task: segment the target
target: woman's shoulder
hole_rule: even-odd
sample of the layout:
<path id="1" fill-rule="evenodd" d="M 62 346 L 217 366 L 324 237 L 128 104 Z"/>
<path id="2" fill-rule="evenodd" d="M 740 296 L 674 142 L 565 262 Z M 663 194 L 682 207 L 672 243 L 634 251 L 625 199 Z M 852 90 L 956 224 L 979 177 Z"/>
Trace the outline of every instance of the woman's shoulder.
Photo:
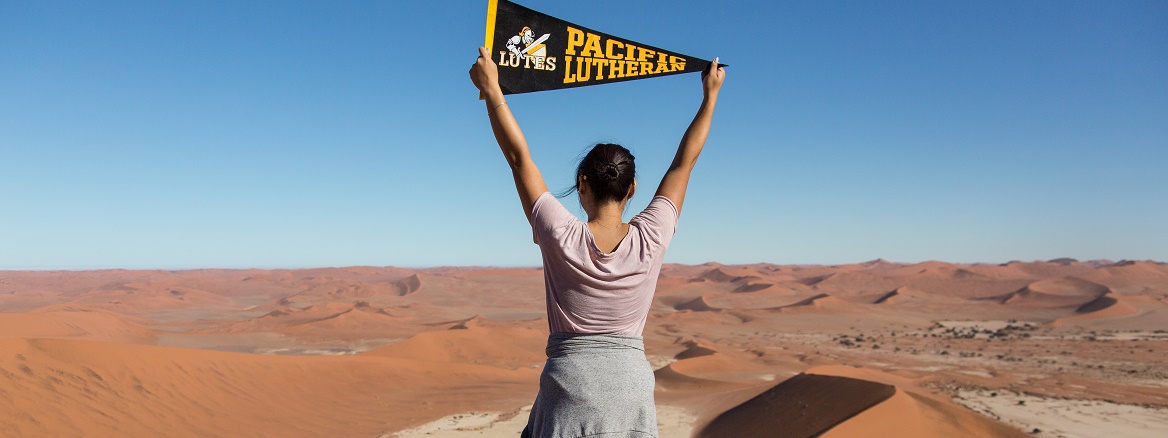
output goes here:
<path id="1" fill-rule="evenodd" d="M 675 204 L 667 196 L 656 195 L 641 212 L 634 217 L 634 220 L 651 220 L 657 222 L 676 222 L 679 215 Z"/>
<path id="2" fill-rule="evenodd" d="M 630 221 L 630 225 L 634 225 L 645 239 L 656 246 L 667 246 L 677 229 L 678 213 L 674 203 L 665 196 L 656 196 L 643 211 L 638 214 Z"/>
<path id="3" fill-rule="evenodd" d="M 545 191 L 533 201 L 532 218 L 533 225 L 537 220 L 537 218 L 543 218 L 552 215 L 562 215 L 561 211 L 567 211 L 564 207 L 554 195 L 547 191 Z"/>
<path id="4" fill-rule="evenodd" d="M 549 237 L 562 233 L 556 231 L 580 223 L 578 218 L 565 208 L 559 200 L 549 192 L 544 192 L 534 201 L 531 219 L 531 225 L 537 241 L 541 240 L 542 235 Z"/>

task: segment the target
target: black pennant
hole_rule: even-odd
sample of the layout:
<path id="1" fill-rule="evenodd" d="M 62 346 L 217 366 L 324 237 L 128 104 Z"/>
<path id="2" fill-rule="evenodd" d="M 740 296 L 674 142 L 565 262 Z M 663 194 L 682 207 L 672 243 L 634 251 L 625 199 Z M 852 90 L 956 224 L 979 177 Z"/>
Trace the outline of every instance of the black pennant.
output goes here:
<path id="1" fill-rule="evenodd" d="M 486 27 L 485 46 L 498 66 L 500 86 L 504 94 L 513 94 L 585 86 L 701 71 L 709 67 L 710 61 L 704 60 L 649 46 L 586 28 L 530 9 L 506 0 L 490 0 Z"/>

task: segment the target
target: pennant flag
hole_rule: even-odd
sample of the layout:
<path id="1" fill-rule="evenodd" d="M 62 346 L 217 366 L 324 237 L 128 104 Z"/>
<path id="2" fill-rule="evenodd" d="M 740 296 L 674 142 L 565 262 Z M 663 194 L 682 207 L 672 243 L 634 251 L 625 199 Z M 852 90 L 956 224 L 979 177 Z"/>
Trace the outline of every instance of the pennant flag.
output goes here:
<path id="1" fill-rule="evenodd" d="M 546 15 L 506 0 L 490 0 L 486 25 L 485 46 L 499 68 L 499 82 L 504 95 L 585 86 L 701 71 L 707 68 L 710 62 L 653 47 L 593 30 Z"/>

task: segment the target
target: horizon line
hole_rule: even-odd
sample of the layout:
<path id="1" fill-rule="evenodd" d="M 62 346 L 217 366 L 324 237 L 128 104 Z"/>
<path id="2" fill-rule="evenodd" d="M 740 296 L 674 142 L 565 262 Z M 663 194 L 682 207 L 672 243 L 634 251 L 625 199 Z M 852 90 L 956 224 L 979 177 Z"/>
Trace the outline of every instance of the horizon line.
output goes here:
<path id="1" fill-rule="evenodd" d="M 444 269 L 543 269 L 540 265 L 488 265 L 468 264 L 468 265 L 349 265 L 323 266 L 301 266 L 297 267 L 283 266 L 261 267 L 257 266 L 245 267 L 120 267 L 116 266 L 60 267 L 0 267 L 0 272 L 54 272 L 121 271 L 198 271 L 207 270 L 230 271 L 293 271 L 300 270 L 368 268 L 382 269 L 389 268 L 408 269 L 422 271 Z M 1003 262 L 952 262 L 934 259 L 930 259 L 914 262 L 892 261 L 880 258 L 857 262 L 835 263 L 776 263 L 772 262 L 726 263 L 711 261 L 700 263 L 663 263 L 672 266 L 698 266 L 709 265 L 732 266 L 766 265 L 781 266 L 822 266 L 829 267 L 870 264 L 880 262 L 908 266 L 933 262 L 957 265 L 1007 265 L 1013 263 L 1054 263 L 1065 262 L 1107 265 L 1116 265 L 1124 263 L 1145 262 L 1163 264 L 1167 262 L 1150 259 L 1126 259 L 1115 260 L 1103 258 L 1082 260 L 1069 257 L 1060 257 L 1046 260 L 1024 260 L 1014 259 Z"/>

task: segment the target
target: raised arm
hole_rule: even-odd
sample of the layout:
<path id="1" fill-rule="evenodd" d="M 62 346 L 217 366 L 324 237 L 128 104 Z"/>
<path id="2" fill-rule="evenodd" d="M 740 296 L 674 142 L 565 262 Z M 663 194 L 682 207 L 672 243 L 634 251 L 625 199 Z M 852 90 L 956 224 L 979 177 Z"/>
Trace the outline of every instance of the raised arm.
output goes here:
<path id="1" fill-rule="evenodd" d="M 509 109 L 498 82 L 498 69 L 484 46 L 479 48 L 480 56 L 470 70 L 471 80 L 484 96 L 488 115 L 494 135 L 512 171 L 514 180 L 526 217 L 530 223 L 533 206 L 536 199 L 548 190 L 540 171 L 531 159 L 527 143 L 518 123 Z"/>
<path id="2" fill-rule="evenodd" d="M 703 99 L 697 113 L 682 138 L 674 159 L 664 176 L 655 195 L 668 197 L 675 205 L 680 214 L 691 173 L 707 139 L 719 91 L 725 76 L 724 68 L 718 66 L 718 58 L 715 58 L 708 69 L 702 73 Z"/>

